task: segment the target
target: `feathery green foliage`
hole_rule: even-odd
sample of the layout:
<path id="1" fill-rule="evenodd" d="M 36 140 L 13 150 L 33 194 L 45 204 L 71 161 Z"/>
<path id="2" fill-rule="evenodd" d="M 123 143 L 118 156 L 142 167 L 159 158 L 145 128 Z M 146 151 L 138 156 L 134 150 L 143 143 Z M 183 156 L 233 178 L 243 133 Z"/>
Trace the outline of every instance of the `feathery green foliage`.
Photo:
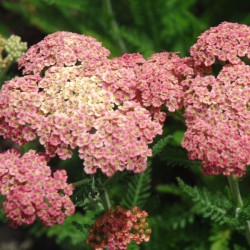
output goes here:
<path id="1" fill-rule="evenodd" d="M 164 153 L 160 154 L 159 156 L 161 160 L 162 161 L 168 166 L 175 166 L 192 167 L 196 167 L 200 166 L 200 161 L 196 160 L 197 161 L 192 161 L 188 159 L 187 153 L 183 148 L 172 145 L 167 145 L 164 150 Z"/>
<path id="2" fill-rule="evenodd" d="M 161 153 L 162 153 L 162 152 L 169 143 L 171 141 L 172 137 L 171 135 L 168 135 L 158 140 L 154 145 L 152 149 L 153 155 L 154 157 Z"/>
<path id="3" fill-rule="evenodd" d="M 228 222 L 229 217 L 227 215 L 227 211 L 232 208 L 232 204 L 227 197 L 226 197 L 221 193 L 212 194 L 212 193 L 205 188 L 201 189 L 197 187 L 192 187 L 186 184 L 179 178 L 177 179 L 178 183 L 182 191 L 186 193 L 192 200 L 195 204 L 197 210 L 199 214 L 206 218 L 209 218 L 213 221 L 219 224 L 223 224 L 227 222 Z"/>
<path id="4" fill-rule="evenodd" d="M 135 206 L 137 206 L 140 208 L 142 208 L 146 202 L 150 195 L 151 179 L 151 169 L 149 166 L 145 171 L 139 174 L 134 174 L 136 175 L 132 176 L 130 181 L 128 184 L 127 191 L 120 204 L 126 208 L 131 209 Z"/>

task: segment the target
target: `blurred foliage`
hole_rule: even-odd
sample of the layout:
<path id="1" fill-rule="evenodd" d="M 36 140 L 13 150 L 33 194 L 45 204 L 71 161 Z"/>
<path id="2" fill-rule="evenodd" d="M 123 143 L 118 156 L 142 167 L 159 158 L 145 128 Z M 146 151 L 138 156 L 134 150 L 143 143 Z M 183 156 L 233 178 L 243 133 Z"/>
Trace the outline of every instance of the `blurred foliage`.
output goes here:
<path id="1" fill-rule="evenodd" d="M 201 1 L 195 0 L 144 0 L 143 3 L 139 0 L 123 0 L 119 1 L 103 0 L 93 0 L 91 1 L 77 0 L 2 0 L 2 7 L 18 14 L 26 21 L 28 25 L 35 27 L 42 32 L 46 34 L 62 30 L 70 31 L 90 35 L 100 40 L 112 51 L 112 55 L 119 55 L 123 52 L 140 52 L 147 56 L 151 55 L 154 52 L 159 52 L 164 50 L 177 52 L 186 55 L 190 46 L 194 43 L 197 36 L 203 31 L 212 25 L 216 25 L 222 21 L 235 21 L 250 24 L 250 18 L 244 4 L 246 4 L 245 0 L 239 0 L 236 5 L 233 0 L 210 1 L 206 0 Z M 6 27 L 1 23 L 0 30 L 6 34 Z"/>
<path id="2" fill-rule="evenodd" d="M 102 176 L 98 173 L 94 178 L 89 178 L 82 170 L 82 162 L 75 153 L 72 159 L 63 162 L 54 158 L 50 163 L 53 169 L 66 168 L 71 182 L 76 182 L 84 178 L 89 179 L 85 184 L 77 188 L 73 198 L 78 205 L 76 214 L 68 218 L 63 225 L 59 225 L 52 228 L 44 228 L 39 222 L 31 227 L 31 232 L 38 237 L 44 234 L 55 239 L 62 249 L 69 249 L 73 250 L 90 249 L 83 243 L 87 236 L 87 227 L 94 223 L 94 218 L 103 211 L 100 200 L 105 188 L 109 192 L 112 206 L 120 204 L 131 209 L 135 204 L 143 208 L 147 208 L 153 233 L 150 242 L 139 246 L 131 244 L 127 250 L 180 250 L 247 250 L 246 241 L 240 232 L 242 223 L 250 218 L 250 200 L 245 199 L 243 208 L 236 218 L 234 205 L 227 194 L 226 183 L 226 178 L 220 176 L 216 177 L 207 177 L 201 173 L 199 161 L 190 161 L 187 156 L 187 152 L 180 146 L 185 130 L 185 126 L 177 116 L 168 116 L 164 129 L 164 134 L 155 140 L 152 146 L 154 155 L 150 160 L 150 167 L 146 172 L 136 175 L 126 172 L 114 175 L 111 179 Z M 2 0 L 0 4 L 0 35 L 7 39 L 12 33 L 18 35 L 31 46 L 39 41 L 47 34 L 58 31 L 69 31 L 92 36 L 101 41 L 105 47 L 109 48 L 112 56 L 118 56 L 126 52 L 130 53 L 139 52 L 147 57 L 156 52 L 169 51 L 179 52 L 183 56 L 188 55 L 189 48 L 203 31 L 224 21 L 238 22 L 250 25 L 250 18 L 246 0 L 177 0 L 122 0 L 118 1 L 102 0 Z M 243 192 L 243 197 L 249 193 L 250 179 L 249 173 L 240 184 Z M 18 74 L 17 67 L 13 66 L 8 69 L 7 79 Z M 34 142 L 22 148 L 23 153 L 30 148 L 39 148 L 38 143 Z M 4 217 L 3 210 L 0 209 L 0 220 Z M 177 182 L 176 177 L 182 178 Z M 0 198 L 1 204 L 4 199 Z"/>

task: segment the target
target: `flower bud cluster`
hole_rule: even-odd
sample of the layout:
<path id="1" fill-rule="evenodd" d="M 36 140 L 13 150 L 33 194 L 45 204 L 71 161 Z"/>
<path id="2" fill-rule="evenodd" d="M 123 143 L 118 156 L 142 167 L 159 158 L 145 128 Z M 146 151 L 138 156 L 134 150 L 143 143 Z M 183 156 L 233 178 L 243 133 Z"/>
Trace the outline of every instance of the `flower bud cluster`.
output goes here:
<path id="1" fill-rule="evenodd" d="M 26 42 L 22 42 L 20 37 L 15 35 L 11 35 L 6 41 L 5 47 L 4 47 L 11 61 L 15 61 L 19 59 L 24 53 L 27 49 L 27 44 Z"/>
<path id="2" fill-rule="evenodd" d="M 151 232 L 151 230 L 146 219 L 148 215 L 147 211 L 139 210 L 138 207 L 133 207 L 132 211 L 123 209 L 124 208 L 118 206 L 116 210 L 111 209 L 107 212 L 101 217 L 97 219 L 94 225 L 90 228 L 89 233 L 88 242 L 89 246 L 96 250 L 102 250 L 106 247 L 110 250 L 126 250 L 129 243 L 132 241 L 136 242 L 138 244 L 149 241 Z"/>
<path id="3" fill-rule="evenodd" d="M 10 62 L 14 62 L 18 60 L 24 53 L 27 49 L 27 44 L 26 42 L 22 42 L 20 37 L 15 35 L 11 35 L 8 39 L 4 39 L 0 34 L 0 72 L 8 66 Z M 3 50 L 6 54 L 6 56 L 4 58 L 3 55 Z"/>
<path id="4" fill-rule="evenodd" d="M 15 228 L 23 224 L 32 224 L 35 220 L 38 217 L 45 226 L 52 226 L 56 223 L 63 223 L 66 217 L 73 214 L 75 209 L 74 205 L 69 197 L 73 191 L 73 186 L 68 184 L 67 183 L 67 175 L 65 170 L 58 170 L 51 177 L 51 171 L 50 167 L 46 165 L 45 157 L 37 154 L 32 150 L 22 156 L 16 151 L 13 150 L 0 154 L 0 193 L 5 196 L 5 200 L 3 204 L 3 208 L 11 226 Z"/>

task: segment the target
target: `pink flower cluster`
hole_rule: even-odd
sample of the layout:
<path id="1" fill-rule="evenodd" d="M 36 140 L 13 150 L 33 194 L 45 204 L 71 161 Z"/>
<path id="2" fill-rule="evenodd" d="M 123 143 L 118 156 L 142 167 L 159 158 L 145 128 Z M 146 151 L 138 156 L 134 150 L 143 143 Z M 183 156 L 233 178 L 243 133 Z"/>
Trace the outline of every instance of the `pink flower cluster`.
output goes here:
<path id="1" fill-rule="evenodd" d="M 182 144 L 189 152 L 190 159 L 201 159 L 204 173 L 207 174 L 217 175 L 217 174 L 242 176 L 246 171 L 245 167 L 250 163 L 250 127 L 249 123 L 250 119 L 250 66 L 244 63 L 244 59 L 250 57 L 250 42 L 249 38 L 250 32 L 250 27 L 245 25 L 224 22 L 217 27 L 214 27 L 204 33 L 199 37 L 198 41 L 191 49 L 191 53 L 196 67 L 210 66 L 219 61 L 225 62 L 223 67 L 216 77 L 212 75 L 212 72 L 198 75 L 187 79 L 181 82 L 185 90 L 184 99 L 185 115 L 187 130 Z"/>
<path id="2" fill-rule="evenodd" d="M 132 211 L 117 207 L 116 210 L 111 209 L 103 215 L 103 216 L 96 220 L 95 224 L 90 228 L 89 232 L 88 243 L 93 249 L 98 250 L 103 250 L 106 246 L 110 250 L 126 250 L 128 245 L 131 241 L 135 241 L 138 245 L 144 241 L 147 242 L 150 238 L 151 230 L 146 219 L 148 215 L 146 211 L 140 210 L 135 206 Z"/>
<path id="3" fill-rule="evenodd" d="M 224 22 L 217 26 L 218 27 L 213 27 L 203 33 L 199 38 L 196 44 L 192 46 L 190 52 L 195 61 L 197 65 L 205 64 L 206 66 L 210 66 L 216 62 L 216 59 L 223 62 L 228 62 L 232 64 L 239 64 L 244 57 L 250 59 L 250 27 L 243 24 Z"/>
<path id="4" fill-rule="evenodd" d="M 99 169 L 109 177 L 117 171 L 130 170 L 137 173 L 145 170 L 147 157 L 152 155 L 148 146 L 157 134 L 161 134 L 166 114 L 161 110 L 165 105 L 171 113 L 184 107 L 187 127 L 183 145 L 189 152 L 191 159 L 200 159 L 203 163 L 204 172 L 211 174 L 243 174 L 245 165 L 250 163 L 247 155 L 249 151 L 248 141 L 249 88 L 246 84 L 249 80 L 249 67 L 244 62 L 249 56 L 249 26 L 225 22 L 203 33 L 190 51 L 191 57 L 181 59 L 178 55 L 166 52 L 154 54 L 147 61 L 139 54 L 126 54 L 118 58 L 108 59 L 109 51 L 93 38 L 68 32 L 59 32 L 49 35 L 41 42 L 31 47 L 19 62 L 19 66 L 24 68 L 24 76 L 15 78 L 5 83 L 0 93 L 0 135 L 12 139 L 22 145 L 38 137 L 48 156 L 53 157 L 57 154 L 62 160 L 71 157 L 73 149 L 77 149 L 84 163 L 86 173 L 93 174 Z M 211 76 L 211 66 L 218 61 L 222 61 L 225 65 L 217 77 Z"/>
<path id="5" fill-rule="evenodd" d="M 41 222 L 49 227 L 57 223 L 63 223 L 66 216 L 73 215 L 75 208 L 69 197 L 73 191 L 73 186 L 68 184 L 67 183 L 67 175 L 65 170 L 60 170 L 55 172 L 52 178 L 50 167 L 46 165 L 45 157 L 37 154 L 33 151 L 30 151 L 22 156 L 16 151 L 13 150 L 0 154 L 0 193 L 5 196 L 5 200 L 3 206 L 10 225 L 15 228 L 23 224 L 32 224 L 37 217 L 40 218 Z"/>
<path id="6" fill-rule="evenodd" d="M 81 44 L 80 35 L 64 32 L 59 32 L 51 35 L 37 45 L 33 46 L 20 61 L 20 65 L 25 67 L 25 71 L 33 74 L 17 77 L 5 83 L 0 94 L 0 134 L 21 144 L 31 141 L 38 137 L 48 156 L 53 157 L 57 154 L 62 160 L 71 157 L 73 149 L 78 148 L 80 157 L 84 159 L 85 171 L 90 174 L 95 173 L 98 168 L 104 173 L 109 176 L 113 175 L 115 171 L 127 169 L 136 172 L 142 172 L 146 167 L 146 158 L 152 154 L 148 146 L 156 135 L 162 133 L 162 126 L 158 120 L 154 120 L 150 112 L 138 102 L 132 101 L 136 96 L 136 76 L 134 67 L 145 60 L 139 55 L 124 55 L 123 57 L 110 60 L 101 56 L 107 55 L 106 50 L 98 47 L 99 43 L 83 36 Z M 74 58 L 65 65 L 62 57 L 57 58 L 58 54 L 65 55 L 64 50 L 68 51 L 69 47 L 74 51 Z M 77 51 L 78 45 L 82 51 Z"/>
<path id="7" fill-rule="evenodd" d="M 187 74 L 190 74 L 189 70 L 193 71 L 190 69 L 177 54 L 164 52 L 152 55 L 142 66 L 139 70 L 138 75 L 139 80 L 138 89 L 141 94 L 142 104 L 146 107 L 160 108 L 165 105 L 171 113 L 182 108 L 182 103 L 183 95 L 182 86 L 180 85 L 181 75 L 179 71 L 178 72 L 178 67 L 183 67 L 183 71 L 186 71 Z"/>
<path id="8" fill-rule="evenodd" d="M 203 169 L 206 174 L 210 174 L 217 175 L 217 174 L 242 176 L 245 172 L 245 166 L 250 164 L 250 106 L 250 66 L 243 64 L 238 65 L 225 65 L 217 77 L 211 76 L 197 77 L 190 81 L 189 91 L 186 95 L 185 102 L 186 113 L 185 114 L 187 129 L 182 145 L 188 150 L 190 159 L 198 159 L 202 160 Z"/>
<path id="9" fill-rule="evenodd" d="M 116 102 L 121 103 L 125 101 L 131 100 L 135 100 L 137 96 L 139 80 L 138 79 L 138 72 L 140 68 L 146 61 L 143 56 L 138 53 L 136 54 L 125 54 L 120 57 L 109 60 L 103 61 L 103 65 L 102 65 L 94 70 L 94 74 L 96 74 L 101 80 L 103 88 L 108 91 L 112 93 L 116 97 Z"/>
<path id="10" fill-rule="evenodd" d="M 73 33 L 69 32 L 57 32 L 47 36 L 40 42 L 32 46 L 19 60 L 19 68 L 24 68 L 23 72 L 26 74 L 34 73 L 32 74 L 39 74 L 51 66 L 57 66 L 61 67 L 66 66 L 72 66 L 80 64 L 85 65 L 96 67 L 96 61 L 100 59 L 105 59 L 110 53 L 107 49 L 102 46 L 100 42 L 95 39 L 91 37 Z"/>

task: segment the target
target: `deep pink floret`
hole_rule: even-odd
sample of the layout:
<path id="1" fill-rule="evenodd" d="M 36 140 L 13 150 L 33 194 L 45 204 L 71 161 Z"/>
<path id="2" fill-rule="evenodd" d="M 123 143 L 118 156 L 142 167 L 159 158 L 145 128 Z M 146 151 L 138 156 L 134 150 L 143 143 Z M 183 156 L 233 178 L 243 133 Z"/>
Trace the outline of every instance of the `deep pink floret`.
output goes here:
<path id="1" fill-rule="evenodd" d="M 118 206 L 116 210 L 111 209 L 99 218 L 96 221 L 94 225 L 90 228 L 89 233 L 88 241 L 87 242 L 89 246 L 96 250 L 102 250 L 106 247 L 111 250 L 126 250 L 129 243 L 133 241 L 137 244 L 141 244 L 143 242 L 148 242 L 150 238 L 151 230 L 147 221 L 148 214 L 146 211 L 138 209 L 138 207 L 133 207 L 132 211 L 123 209 L 124 208 Z"/>

